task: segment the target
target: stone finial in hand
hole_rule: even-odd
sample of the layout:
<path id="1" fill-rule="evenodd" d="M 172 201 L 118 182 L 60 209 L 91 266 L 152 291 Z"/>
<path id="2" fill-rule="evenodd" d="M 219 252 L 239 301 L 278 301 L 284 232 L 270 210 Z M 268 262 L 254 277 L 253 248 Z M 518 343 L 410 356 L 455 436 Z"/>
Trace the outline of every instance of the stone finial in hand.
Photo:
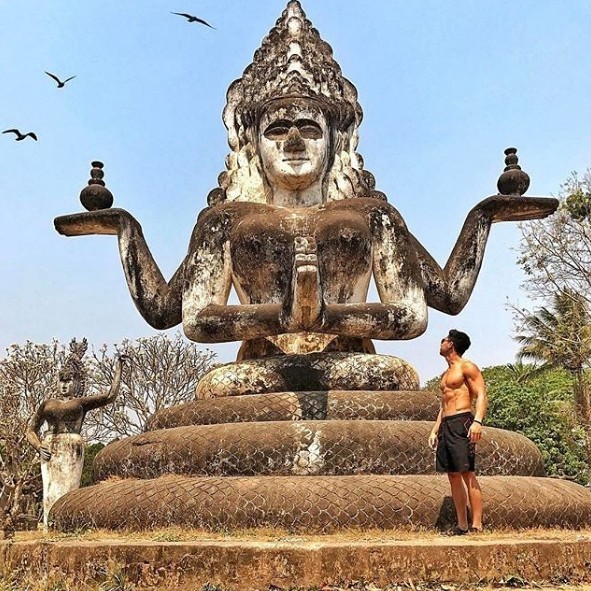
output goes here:
<path id="1" fill-rule="evenodd" d="M 513 147 L 509 147 L 504 152 L 506 156 L 505 161 L 506 166 L 503 173 L 500 176 L 497 183 L 498 190 L 501 195 L 523 195 L 528 189 L 530 182 L 529 175 L 523 171 L 518 163 L 518 158 L 516 154 L 517 149 Z"/>
<path id="2" fill-rule="evenodd" d="M 80 200 L 83 206 L 89 211 L 93 211 L 110 208 L 113 203 L 113 195 L 105 186 L 105 182 L 102 180 L 104 176 L 103 167 L 103 163 L 99 161 L 93 161 L 91 164 L 92 168 L 90 173 L 91 178 L 88 182 L 88 186 L 83 189 L 80 194 Z"/>

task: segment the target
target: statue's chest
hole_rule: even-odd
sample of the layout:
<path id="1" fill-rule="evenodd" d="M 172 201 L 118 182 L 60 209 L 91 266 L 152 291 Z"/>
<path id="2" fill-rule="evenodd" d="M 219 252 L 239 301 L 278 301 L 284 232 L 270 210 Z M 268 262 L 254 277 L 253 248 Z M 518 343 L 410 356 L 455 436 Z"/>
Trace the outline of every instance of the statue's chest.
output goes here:
<path id="1" fill-rule="evenodd" d="M 294 260 L 296 239 L 303 238 L 314 239 L 316 247 L 310 246 L 316 252 L 320 260 L 326 257 L 348 260 L 361 258 L 365 259 L 371 246 L 371 235 L 366 219 L 361 213 L 347 211 L 299 210 L 290 211 L 269 209 L 248 216 L 241 220 L 232 231 L 230 243 L 234 268 L 255 269 L 265 264 L 277 269 L 290 269 Z"/>
<path id="2" fill-rule="evenodd" d="M 50 400 L 46 405 L 45 410 L 48 422 L 63 422 L 70 423 L 79 421 L 83 419 L 83 410 L 80 404 L 75 400 L 69 400 L 65 401 L 59 400 Z"/>

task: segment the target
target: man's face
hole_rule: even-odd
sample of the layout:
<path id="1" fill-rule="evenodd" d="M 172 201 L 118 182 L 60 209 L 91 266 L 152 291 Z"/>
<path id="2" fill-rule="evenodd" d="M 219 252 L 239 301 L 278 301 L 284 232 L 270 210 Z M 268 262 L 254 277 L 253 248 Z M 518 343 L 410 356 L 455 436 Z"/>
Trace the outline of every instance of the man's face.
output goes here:
<path id="1" fill-rule="evenodd" d="M 283 99 L 271 102 L 261 117 L 259 128 L 259 150 L 264 172 L 268 183 L 273 187 L 289 190 L 304 190 L 323 177 L 327 169 L 328 158 L 329 134 L 326 119 L 319 107 L 312 101 L 301 99 Z"/>
<path id="2" fill-rule="evenodd" d="M 448 337 L 444 337 L 441 341 L 440 346 L 440 350 L 439 352 L 441 356 L 445 356 L 452 351 L 454 346 L 452 342 Z"/>

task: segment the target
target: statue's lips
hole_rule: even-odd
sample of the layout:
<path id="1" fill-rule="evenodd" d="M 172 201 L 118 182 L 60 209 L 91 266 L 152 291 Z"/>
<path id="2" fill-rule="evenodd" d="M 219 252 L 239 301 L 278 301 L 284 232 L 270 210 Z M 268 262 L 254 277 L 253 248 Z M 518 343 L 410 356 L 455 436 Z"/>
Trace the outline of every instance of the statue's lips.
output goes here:
<path id="1" fill-rule="evenodd" d="M 300 164 L 304 163 L 309 162 L 309 158 L 284 158 L 282 162 L 286 162 L 294 164 Z"/>

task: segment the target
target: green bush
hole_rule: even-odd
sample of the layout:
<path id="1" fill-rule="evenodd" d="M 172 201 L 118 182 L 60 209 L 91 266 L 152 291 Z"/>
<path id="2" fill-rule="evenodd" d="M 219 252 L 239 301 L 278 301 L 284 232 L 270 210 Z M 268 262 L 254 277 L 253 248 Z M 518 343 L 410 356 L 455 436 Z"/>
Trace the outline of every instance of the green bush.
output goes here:
<path id="1" fill-rule="evenodd" d="M 560 477 L 586 484 L 589 480 L 583 434 L 582 430 L 576 421 L 573 409 L 573 391 L 572 378 L 569 373 L 563 370 L 550 370 L 528 377 L 515 371 L 510 365 L 484 368 L 483 374 L 487 388 L 489 400 L 486 423 L 492 426 L 522 433 L 538 446 L 543 455 L 547 475 Z"/>

